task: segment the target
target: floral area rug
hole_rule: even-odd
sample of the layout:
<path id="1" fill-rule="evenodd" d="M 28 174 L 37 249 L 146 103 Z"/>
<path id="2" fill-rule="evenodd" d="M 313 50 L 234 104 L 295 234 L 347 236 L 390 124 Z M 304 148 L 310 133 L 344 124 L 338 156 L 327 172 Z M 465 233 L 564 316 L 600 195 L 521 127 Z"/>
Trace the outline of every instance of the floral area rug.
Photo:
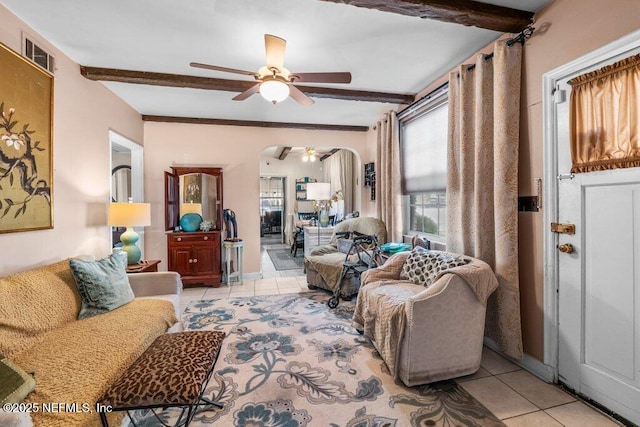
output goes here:
<path id="1" fill-rule="evenodd" d="M 223 410 L 208 405 L 195 415 L 192 426 L 245 426 L 258 427 L 331 426 L 377 427 L 430 426 L 503 426 L 501 422 L 452 380 L 409 388 L 395 382 L 371 343 L 351 326 L 353 303 L 342 302 L 338 308 L 331 310 L 326 305 L 327 293 L 309 292 L 298 294 L 229 298 L 193 302 L 186 309 L 182 318 L 186 330 L 219 330 L 227 333 L 212 377 L 204 394 L 206 398 L 224 404 Z M 137 425 L 158 425 L 176 418 L 176 410 L 165 410 L 157 418 L 149 411 L 137 411 L 134 417 Z"/>

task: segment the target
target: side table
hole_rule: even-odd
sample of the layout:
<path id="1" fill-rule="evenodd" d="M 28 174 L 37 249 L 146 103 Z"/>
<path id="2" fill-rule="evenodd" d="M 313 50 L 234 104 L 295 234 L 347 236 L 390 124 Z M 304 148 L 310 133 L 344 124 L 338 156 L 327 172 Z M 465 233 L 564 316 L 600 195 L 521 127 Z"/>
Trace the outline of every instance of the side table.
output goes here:
<path id="1" fill-rule="evenodd" d="M 158 265 L 162 260 L 146 260 L 144 261 L 140 261 L 139 263 L 130 265 L 126 268 L 126 273 L 154 272 L 158 272 Z"/>
<path id="2" fill-rule="evenodd" d="M 244 242 L 240 240 L 236 241 L 232 240 L 224 240 L 223 242 L 225 265 L 225 278 L 227 286 L 230 286 L 230 279 L 233 277 L 237 277 L 239 281 L 239 284 L 243 284 L 243 258 Z M 235 252 L 236 264 L 236 271 L 231 274 L 231 262 Z"/>

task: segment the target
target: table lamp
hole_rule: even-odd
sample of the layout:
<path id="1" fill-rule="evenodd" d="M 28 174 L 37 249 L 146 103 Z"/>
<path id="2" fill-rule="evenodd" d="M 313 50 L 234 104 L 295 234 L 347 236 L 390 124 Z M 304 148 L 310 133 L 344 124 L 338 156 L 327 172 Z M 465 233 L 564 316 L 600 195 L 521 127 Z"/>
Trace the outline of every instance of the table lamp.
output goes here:
<path id="1" fill-rule="evenodd" d="M 307 186 L 307 199 L 317 201 L 320 208 L 318 211 L 318 221 L 323 228 L 329 225 L 329 215 L 326 210 L 328 206 L 327 202 L 331 197 L 331 184 L 327 182 L 310 182 Z"/>
<path id="2" fill-rule="evenodd" d="M 180 214 L 183 215 L 189 213 L 196 213 L 202 216 L 202 204 L 200 203 L 182 203 L 180 209 Z"/>
<path id="3" fill-rule="evenodd" d="M 307 183 L 307 200 L 314 200 L 318 202 L 318 246 L 320 243 L 320 221 L 321 211 L 325 209 L 322 205 L 322 202 L 325 202 L 331 198 L 330 183 Z"/>
<path id="4" fill-rule="evenodd" d="M 128 263 L 130 265 L 138 263 L 141 257 L 141 252 L 136 243 L 139 239 L 139 236 L 132 227 L 139 226 L 147 226 L 151 225 L 150 216 L 150 203 L 111 203 L 109 207 L 108 221 L 109 225 L 116 226 L 123 226 L 127 227 L 126 231 L 121 235 L 120 239 L 123 244 L 122 250 L 127 253 Z"/>

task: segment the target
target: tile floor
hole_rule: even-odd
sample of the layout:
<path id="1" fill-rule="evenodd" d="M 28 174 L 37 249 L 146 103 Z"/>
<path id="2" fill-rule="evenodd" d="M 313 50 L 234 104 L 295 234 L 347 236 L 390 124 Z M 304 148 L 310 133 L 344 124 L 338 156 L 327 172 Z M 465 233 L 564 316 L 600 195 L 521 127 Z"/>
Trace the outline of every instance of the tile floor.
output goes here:
<path id="1" fill-rule="evenodd" d="M 577 427 L 596 427 L 618 426 L 622 424 L 555 386 L 544 382 L 491 350 L 484 347 L 480 370 L 474 374 L 457 380 L 461 386 L 508 426 L 513 427 L 533 426 L 538 427 L 556 426 Z M 181 305 L 182 311 L 190 301 L 215 298 L 294 293 L 308 290 L 303 270 L 276 271 L 265 249 L 286 247 L 273 238 L 263 239 L 262 250 L 262 261 L 263 279 L 245 280 L 242 285 L 232 282 L 231 286 L 222 285 L 218 288 L 186 288 L 181 295 Z"/>

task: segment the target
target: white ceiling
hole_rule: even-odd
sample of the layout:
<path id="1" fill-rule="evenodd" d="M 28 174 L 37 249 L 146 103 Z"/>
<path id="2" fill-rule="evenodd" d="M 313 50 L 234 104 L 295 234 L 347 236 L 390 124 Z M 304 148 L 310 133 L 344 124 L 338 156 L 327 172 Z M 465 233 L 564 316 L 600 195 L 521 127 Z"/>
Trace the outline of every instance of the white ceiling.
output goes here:
<path id="1" fill-rule="evenodd" d="M 351 85 L 332 85 L 346 89 L 415 94 L 500 35 L 494 31 L 399 15 L 317 0 L 191 0 L 178 2 L 171 0 L 0 0 L 4 5 L 77 63 L 88 66 L 200 76 L 252 81 L 251 77 L 192 68 L 188 64 L 193 61 L 255 71 L 265 63 L 264 33 L 274 34 L 287 40 L 285 66 L 293 72 L 350 71 L 353 77 Z M 257 94 L 242 102 L 232 101 L 233 92 L 162 87 L 106 82 L 106 86 L 142 114 L 187 117 L 369 126 L 383 113 L 397 106 L 390 104 L 315 98 L 316 104 L 305 108 L 290 99 L 273 106 Z M 535 12 L 550 0 L 495 0 L 484 2 Z"/>

